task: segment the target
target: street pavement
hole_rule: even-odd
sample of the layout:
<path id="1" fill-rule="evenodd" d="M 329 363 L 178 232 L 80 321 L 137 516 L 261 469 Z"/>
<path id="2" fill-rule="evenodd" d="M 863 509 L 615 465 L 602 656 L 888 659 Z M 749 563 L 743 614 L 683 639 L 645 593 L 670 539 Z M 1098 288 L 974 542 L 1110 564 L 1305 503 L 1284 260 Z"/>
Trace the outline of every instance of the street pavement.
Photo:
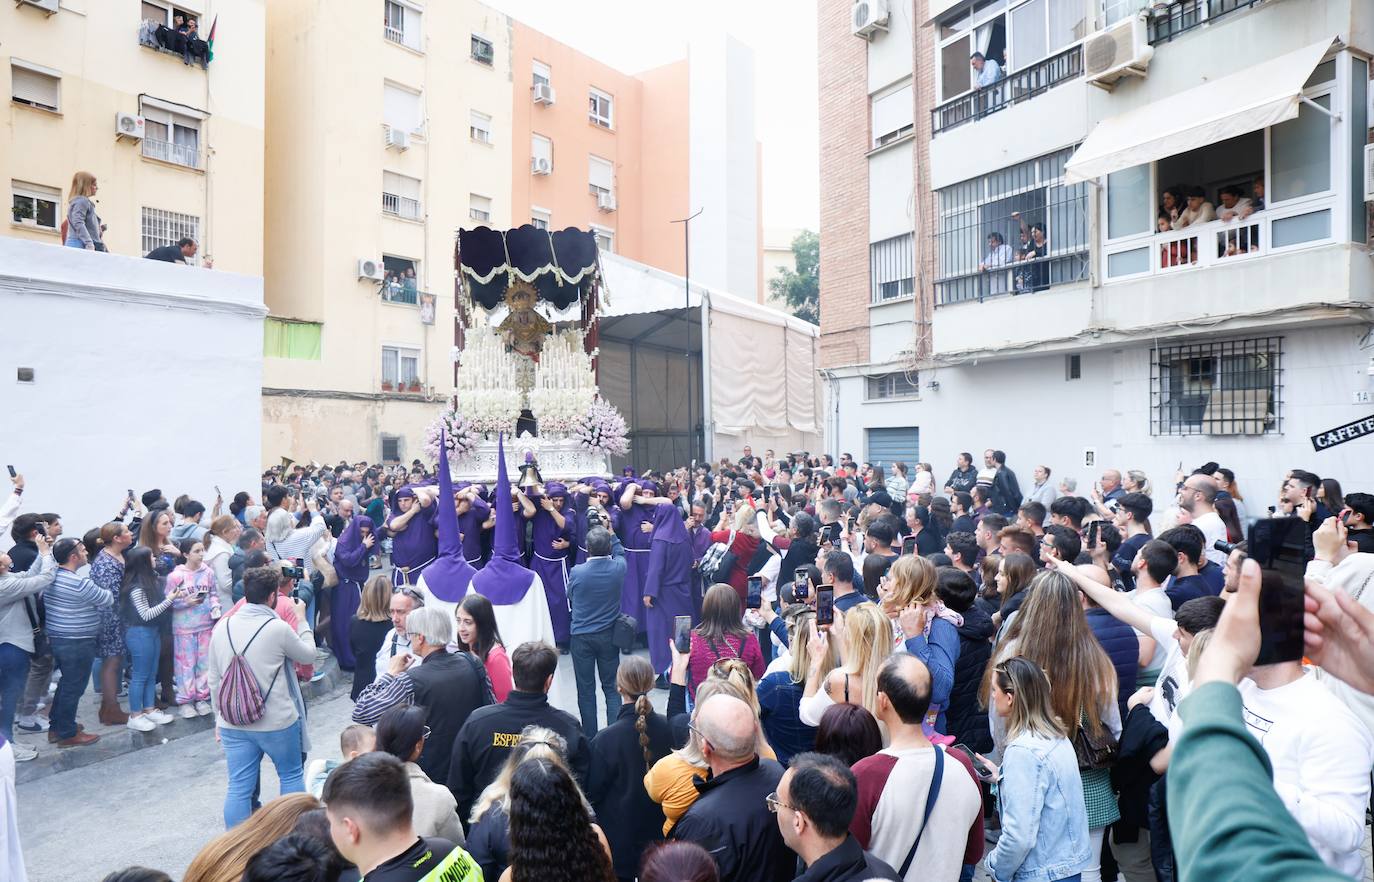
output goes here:
<path id="1" fill-rule="evenodd" d="M 223 830 L 222 810 L 227 778 L 226 762 L 212 731 L 208 729 L 88 765 L 51 774 L 18 786 L 18 819 L 23 852 L 31 882 L 98 882 L 110 871 L 136 865 L 161 869 L 178 880 L 201 847 Z M 310 757 L 339 757 L 338 734 L 349 722 L 353 704 L 345 687 L 308 707 L 308 731 L 313 749 Z M 570 657 L 562 656 L 550 701 L 577 716 L 576 693 Z M 270 760 L 263 763 L 262 790 L 265 801 L 277 794 L 278 782 Z M 656 690 L 651 696 L 658 710 L 663 711 L 668 693 Z"/>

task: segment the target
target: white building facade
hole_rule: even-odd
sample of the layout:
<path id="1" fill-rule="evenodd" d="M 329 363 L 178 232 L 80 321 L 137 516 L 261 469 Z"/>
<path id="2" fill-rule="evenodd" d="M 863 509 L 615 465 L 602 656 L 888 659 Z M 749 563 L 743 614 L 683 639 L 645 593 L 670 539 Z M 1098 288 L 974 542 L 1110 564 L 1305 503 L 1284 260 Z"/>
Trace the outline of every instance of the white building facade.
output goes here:
<path id="1" fill-rule="evenodd" d="M 1212 459 L 1234 470 L 1246 495 L 1268 505 L 1287 469 L 1301 467 L 1362 490 L 1370 481 L 1370 438 L 1316 451 L 1310 436 L 1374 414 L 1374 280 L 1366 186 L 1374 7 L 1356 0 L 1186 0 L 1155 8 L 1135 0 L 996 0 L 977 2 L 892 3 L 889 28 L 869 41 L 870 75 L 881 42 L 906 39 L 918 81 L 917 127 L 929 126 L 928 158 L 917 154 L 916 179 L 880 168 L 882 152 L 871 152 L 868 218 L 870 244 L 908 228 L 916 240 L 902 258 L 919 269 L 892 286 L 872 244 L 869 358 L 828 365 L 827 435 L 832 450 L 870 459 L 931 460 L 941 481 L 959 452 L 1003 448 L 1026 486 L 1037 463 L 1089 486 L 1105 467 L 1142 469 L 1162 488 L 1172 487 L 1174 473 Z M 1217 212 L 1239 191 L 1234 214 L 1184 225 L 1159 222 L 1166 191 L 1199 193 Z M 969 56 L 976 51 L 1002 66 L 1001 77 L 979 89 Z M 886 304 L 881 294 L 915 291 L 903 307 Z M 918 24 L 914 39 L 897 27 L 904 17 Z M 900 310 L 896 323 L 879 317 Z"/>

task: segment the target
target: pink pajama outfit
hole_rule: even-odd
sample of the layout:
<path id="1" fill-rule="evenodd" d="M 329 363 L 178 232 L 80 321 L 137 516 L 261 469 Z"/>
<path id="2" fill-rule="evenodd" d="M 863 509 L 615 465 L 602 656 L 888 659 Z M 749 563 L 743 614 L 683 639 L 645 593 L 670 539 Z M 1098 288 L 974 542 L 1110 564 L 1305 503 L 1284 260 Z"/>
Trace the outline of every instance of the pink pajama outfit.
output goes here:
<path id="1" fill-rule="evenodd" d="M 210 641 L 214 625 L 222 615 L 222 608 L 217 593 L 213 569 L 204 563 L 194 572 L 179 565 L 168 578 L 166 589 L 169 596 L 178 591 L 189 591 L 189 596 L 175 599 L 172 606 L 172 624 L 174 648 L 174 681 L 176 701 L 179 706 L 209 700 L 208 671 Z"/>

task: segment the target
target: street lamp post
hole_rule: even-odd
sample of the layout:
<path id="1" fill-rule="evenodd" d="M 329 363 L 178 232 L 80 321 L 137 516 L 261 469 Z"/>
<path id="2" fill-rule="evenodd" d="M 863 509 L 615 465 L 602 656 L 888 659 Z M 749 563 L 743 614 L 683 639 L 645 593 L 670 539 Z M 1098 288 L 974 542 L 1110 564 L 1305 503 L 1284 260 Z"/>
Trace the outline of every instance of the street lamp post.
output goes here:
<path id="1" fill-rule="evenodd" d="M 687 217 L 670 222 L 683 224 L 684 236 L 684 320 L 687 327 L 684 342 L 684 351 L 687 381 L 687 437 L 689 446 L 688 459 L 694 461 L 696 457 L 695 433 L 692 418 L 691 382 L 692 374 L 690 339 L 690 222 L 704 212 L 704 207 Z M 705 403 L 703 402 L 703 420 Z"/>

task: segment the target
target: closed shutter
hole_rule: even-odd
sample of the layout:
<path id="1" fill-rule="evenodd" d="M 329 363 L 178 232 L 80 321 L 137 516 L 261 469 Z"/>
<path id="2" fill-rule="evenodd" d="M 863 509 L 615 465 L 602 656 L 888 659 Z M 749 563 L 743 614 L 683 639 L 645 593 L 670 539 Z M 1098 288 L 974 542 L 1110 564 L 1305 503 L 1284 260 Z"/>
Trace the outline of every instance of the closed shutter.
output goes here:
<path id="1" fill-rule="evenodd" d="M 12 98 L 19 102 L 56 111 L 58 106 L 60 78 L 40 72 L 12 63 Z"/>
<path id="2" fill-rule="evenodd" d="M 891 463 L 899 461 L 912 465 L 919 460 L 919 427 L 903 427 L 901 428 L 872 428 L 867 430 L 866 453 L 865 460 L 875 465 L 882 463 L 885 471 L 890 472 Z"/>
<path id="3" fill-rule="evenodd" d="M 612 162 L 593 156 L 589 160 L 589 182 L 591 186 L 608 191 L 613 191 L 614 172 Z"/>
<path id="4" fill-rule="evenodd" d="M 396 130 L 406 132 L 418 131 L 422 124 L 421 98 L 419 94 L 386 82 L 384 86 L 384 120 L 387 125 Z"/>

